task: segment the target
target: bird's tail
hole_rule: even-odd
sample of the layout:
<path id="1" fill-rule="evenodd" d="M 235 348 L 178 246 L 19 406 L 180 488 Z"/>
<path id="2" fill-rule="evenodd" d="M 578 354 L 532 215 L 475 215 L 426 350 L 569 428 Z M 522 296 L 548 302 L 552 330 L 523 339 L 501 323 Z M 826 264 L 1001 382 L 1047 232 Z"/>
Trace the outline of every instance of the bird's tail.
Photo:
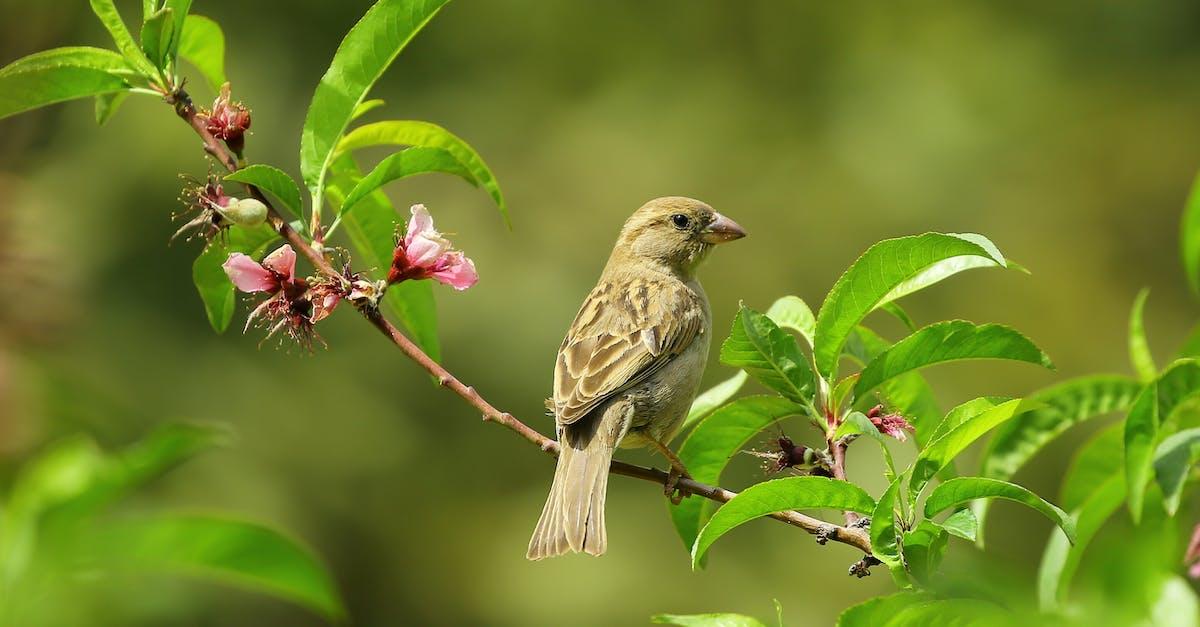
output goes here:
<path id="1" fill-rule="evenodd" d="M 590 437 L 586 443 L 579 442 L 579 438 L 567 436 L 568 428 L 560 439 L 560 452 L 552 486 L 538 523 L 528 546 L 527 559 L 535 560 L 561 555 L 569 551 L 600 555 L 606 551 L 607 539 L 604 512 L 608 479 L 613 447 L 603 442 L 601 437 Z"/>

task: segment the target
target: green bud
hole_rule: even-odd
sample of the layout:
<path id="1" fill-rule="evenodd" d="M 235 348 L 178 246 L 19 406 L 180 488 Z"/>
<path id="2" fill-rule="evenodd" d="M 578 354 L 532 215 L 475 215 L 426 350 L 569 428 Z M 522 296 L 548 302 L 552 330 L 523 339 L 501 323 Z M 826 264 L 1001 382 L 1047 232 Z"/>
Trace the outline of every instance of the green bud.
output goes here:
<path id="1" fill-rule="evenodd" d="M 263 223 L 266 219 L 268 211 L 264 203 L 254 198 L 235 199 L 231 198 L 229 204 L 223 207 L 217 206 L 216 210 L 226 219 L 233 224 L 246 227 L 256 226 Z"/>

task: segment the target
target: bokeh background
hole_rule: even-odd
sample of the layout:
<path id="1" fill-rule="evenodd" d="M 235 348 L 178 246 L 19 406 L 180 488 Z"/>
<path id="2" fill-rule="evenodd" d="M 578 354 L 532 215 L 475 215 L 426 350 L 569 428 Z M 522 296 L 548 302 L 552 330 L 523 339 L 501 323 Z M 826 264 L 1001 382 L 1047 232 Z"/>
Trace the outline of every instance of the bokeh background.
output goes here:
<path id="1" fill-rule="evenodd" d="M 1150 343 L 1162 360 L 1177 348 L 1197 314 L 1177 259 L 1177 224 L 1200 154 L 1200 5 L 1183 0 L 962 3 L 470 0 L 450 4 L 411 45 L 373 93 L 389 103 L 371 117 L 428 119 L 472 142 L 496 173 L 512 207 L 513 229 L 507 231 L 485 194 L 449 177 L 424 177 L 388 187 L 398 207 L 422 201 L 478 264 L 483 281 L 465 294 L 438 289 L 445 363 L 491 401 L 548 432 L 541 410 L 561 334 L 596 277 L 624 217 L 650 197 L 678 194 L 702 198 L 744 225 L 752 236 L 715 252 L 702 276 L 720 329 L 727 328 L 739 301 L 763 309 L 778 296 L 795 293 L 814 305 L 857 254 L 877 239 L 932 230 L 983 232 L 1033 274 L 975 271 L 906 301 L 918 323 L 951 317 L 1013 324 L 1041 343 L 1060 367 L 1055 374 L 1020 365 L 977 363 L 929 371 L 945 407 L 982 394 L 1020 395 L 1074 374 L 1128 371 L 1124 340 L 1130 303 L 1139 288 L 1149 286 Z M 82 431 L 113 447 L 135 440 L 164 420 L 228 422 L 237 442 L 182 467 L 135 498 L 125 509 L 221 510 L 282 526 L 305 540 L 328 561 L 357 624 L 615 625 L 645 623 L 654 612 L 738 611 L 769 618 L 778 598 L 789 624 L 829 624 L 843 607 L 892 589 L 886 574 L 855 581 L 844 572 L 859 555 L 774 523 L 747 525 L 716 547 L 707 570 L 693 573 L 655 487 L 614 478 L 609 499 L 610 553 L 601 559 L 574 557 L 533 564 L 522 556 L 551 478 L 552 461 L 437 388 L 347 310 L 321 325 L 331 348 L 312 355 L 257 346 L 259 337 L 212 333 L 189 278 L 196 245 L 168 244 L 181 174 L 203 175 L 207 167 L 194 137 L 159 101 L 134 96 L 106 127 L 96 128 L 89 102 L 76 102 L 0 122 L 0 477 L 56 437 Z M 254 109 L 248 156 L 298 174 L 298 143 L 308 99 L 341 38 L 369 2 L 197 0 L 193 10 L 219 20 L 228 36 L 227 69 L 236 94 Z M 171 579 L 143 578 L 102 583 L 112 592 L 90 599 L 92 624 L 216 625 L 319 624 L 318 618 L 287 604 L 238 590 Z M 110 45 L 85 2 L 0 0 L 0 63 L 55 45 Z M 1049 523 L 1027 510 L 1000 502 L 990 520 L 986 553 L 953 540 L 951 565 L 1030 589 Z M 1053 497 L 1069 453 L 1093 427 L 1064 437 L 1017 480 Z M 873 450 L 851 451 L 851 475 L 877 494 L 883 486 Z M 759 477 L 749 457 L 735 463 L 726 482 L 735 488 Z M 730 375 L 713 354 L 707 381 Z M 139 2 L 122 2 L 127 18 L 138 15 Z"/>

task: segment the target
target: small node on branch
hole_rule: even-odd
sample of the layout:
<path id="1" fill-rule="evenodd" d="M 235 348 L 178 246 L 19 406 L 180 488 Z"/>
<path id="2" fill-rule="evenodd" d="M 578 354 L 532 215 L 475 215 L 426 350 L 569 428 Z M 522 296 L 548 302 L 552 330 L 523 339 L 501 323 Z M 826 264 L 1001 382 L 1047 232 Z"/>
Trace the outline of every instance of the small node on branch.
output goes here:
<path id="1" fill-rule="evenodd" d="M 449 383 L 451 379 L 448 375 L 443 375 L 438 378 L 438 384 L 443 387 L 446 387 Z"/>
<path id="2" fill-rule="evenodd" d="M 869 529 L 871 524 L 871 518 L 865 516 L 858 519 L 850 525 L 853 528 L 865 529 Z"/>
<path id="3" fill-rule="evenodd" d="M 848 574 L 855 577 L 860 578 L 866 577 L 870 575 L 870 567 L 883 563 L 872 555 L 865 555 L 862 559 L 850 566 L 848 570 Z"/>
<path id="4" fill-rule="evenodd" d="M 492 416 L 486 413 L 482 413 L 482 420 L 485 422 L 489 422 L 493 420 Z"/>
<path id="5" fill-rule="evenodd" d="M 815 535 L 816 542 L 820 545 L 824 545 L 831 539 L 836 539 L 838 527 L 828 523 L 824 523 L 817 531 Z"/>

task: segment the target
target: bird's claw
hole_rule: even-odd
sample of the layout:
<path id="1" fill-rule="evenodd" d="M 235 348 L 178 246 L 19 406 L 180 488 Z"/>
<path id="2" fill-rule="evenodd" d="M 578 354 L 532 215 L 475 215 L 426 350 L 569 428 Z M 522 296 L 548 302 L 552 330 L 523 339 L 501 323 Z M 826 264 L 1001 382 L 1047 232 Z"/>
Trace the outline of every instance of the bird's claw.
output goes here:
<path id="1" fill-rule="evenodd" d="M 664 483 L 664 493 L 670 500 L 673 505 L 679 505 L 684 498 L 691 495 L 678 488 L 678 482 L 683 478 L 691 478 L 685 473 L 680 473 L 676 468 L 672 467 L 668 472 L 666 481 Z"/>

